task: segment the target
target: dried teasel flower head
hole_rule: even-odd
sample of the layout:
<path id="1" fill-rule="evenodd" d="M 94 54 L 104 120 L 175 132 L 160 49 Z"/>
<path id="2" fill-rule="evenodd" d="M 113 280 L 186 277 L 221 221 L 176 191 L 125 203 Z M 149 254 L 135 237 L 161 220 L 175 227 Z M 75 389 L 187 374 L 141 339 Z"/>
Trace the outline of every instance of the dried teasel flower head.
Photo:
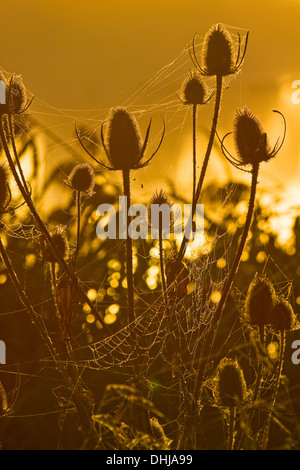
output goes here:
<path id="1" fill-rule="evenodd" d="M 212 76 L 219 76 L 219 77 L 231 75 L 237 73 L 240 69 L 244 60 L 246 52 L 248 39 L 248 32 L 246 35 L 243 52 L 241 46 L 241 40 L 240 35 L 238 35 L 239 39 L 237 47 L 234 43 L 231 36 L 226 28 L 220 24 L 216 24 L 210 28 L 205 37 L 202 52 L 202 65 L 201 67 L 196 57 L 195 46 L 195 37 L 193 43 L 193 47 L 191 55 L 194 64 L 203 75 Z"/>
<path id="2" fill-rule="evenodd" d="M 219 404 L 224 407 L 235 407 L 238 403 L 242 403 L 246 400 L 247 392 L 247 388 L 246 383 L 243 372 L 240 366 L 236 360 L 228 359 L 223 359 L 219 364 L 217 372 L 216 381 L 216 397 Z"/>
<path id="3" fill-rule="evenodd" d="M 76 191 L 79 191 L 91 195 L 93 191 L 95 184 L 95 176 L 93 168 L 87 163 L 83 163 L 75 166 L 69 176 L 65 182 L 67 186 Z"/>
<path id="4" fill-rule="evenodd" d="M 5 167 L 5 166 L 0 164 L 0 214 L 3 214 L 6 210 L 11 198 L 11 196 L 9 188 L 9 175 L 8 171 Z"/>
<path id="5" fill-rule="evenodd" d="M 193 70 L 189 75 L 184 81 L 182 85 L 180 93 L 179 98 L 182 103 L 186 105 L 202 105 L 208 102 L 212 95 L 207 97 L 208 92 L 207 87 L 200 74 Z"/>
<path id="6" fill-rule="evenodd" d="M 163 130 L 161 138 L 158 146 L 150 158 L 142 162 L 148 143 L 151 124 L 151 120 L 148 126 L 144 142 L 143 142 L 138 123 L 134 115 L 128 111 L 126 107 L 117 107 L 110 110 L 107 120 L 107 131 L 104 138 L 104 121 L 101 127 L 101 139 L 104 150 L 109 161 L 110 165 L 104 164 L 102 160 L 97 160 L 84 146 L 77 130 L 77 136 L 84 150 L 99 164 L 104 168 L 113 171 L 120 170 L 127 171 L 142 168 L 149 164 L 152 159 L 159 149 L 161 145 L 164 136 L 165 128 Z"/>
<path id="7" fill-rule="evenodd" d="M 26 111 L 30 104 L 32 100 L 27 100 L 26 90 L 21 76 L 17 75 L 13 75 L 9 81 L 6 85 L 6 114 L 12 114 L 10 115 L 20 114 Z"/>
<path id="8" fill-rule="evenodd" d="M 66 236 L 60 228 L 56 230 L 56 231 L 51 237 L 52 241 L 55 246 L 55 248 L 62 258 L 67 258 L 69 254 L 69 244 Z M 43 260 L 46 262 L 52 263 L 56 263 L 58 262 L 56 257 L 50 244 L 51 243 L 47 243 L 44 247 L 43 254 Z"/>
<path id="9" fill-rule="evenodd" d="M 238 158 L 233 157 L 224 146 L 224 140 L 230 134 L 226 134 L 222 141 L 222 150 L 226 158 L 236 167 L 259 164 L 262 162 L 266 162 L 275 157 L 281 148 L 285 139 L 286 131 L 286 124 L 284 116 L 278 111 L 274 110 L 273 112 L 280 114 L 282 116 L 284 123 L 284 133 L 282 139 L 277 140 L 273 148 L 271 148 L 267 135 L 258 117 L 245 106 L 235 111 L 233 123 L 233 137 Z"/>
<path id="10" fill-rule="evenodd" d="M 174 214 L 172 210 L 172 204 L 170 199 L 166 193 L 162 190 L 156 190 L 150 199 L 148 206 L 148 225 L 152 232 L 157 233 L 161 230 L 163 234 L 169 235 L 174 224 Z M 164 214 L 166 215 L 164 218 Z"/>
<path id="11" fill-rule="evenodd" d="M 273 309 L 276 299 L 276 293 L 273 285 L 267 277 L 259 275 L 256 275 L 252 281 L 249 287 L 246 298 L 245 307 L 245 315 L 250 324 L 262 327 L 266 325 L 270 324 L 271 313 Z"/>
<path id="12" fill-rule="evenodd" d="M 292 306 L 289 301 L 282 297 L 278 297 L 275 302 L 275 304 L 271 312 L 270 319 L 270 323 L 273 328 L 277 331 L 281 332 L 293 330 L 299 327 L 297 319 Z"/>

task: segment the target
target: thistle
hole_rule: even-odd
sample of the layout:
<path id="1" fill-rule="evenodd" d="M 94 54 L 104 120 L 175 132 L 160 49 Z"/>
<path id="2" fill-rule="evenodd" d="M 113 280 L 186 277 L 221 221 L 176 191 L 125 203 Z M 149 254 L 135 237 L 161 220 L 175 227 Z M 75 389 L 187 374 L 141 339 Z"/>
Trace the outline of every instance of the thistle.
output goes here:
<path id="1" fill-rule="evenodd" d="M 286 129 L 286 124 L 283 115 L 277 111 L 283 117 L 284 123 L 284 135 L 279 143 L 279 138 L 271 151 L 267 137 L 257 116 L 256 116 L 245 107 L 235 112 L 234 120 L 234 139 L 239 158 L 233 157 L 224 146 L 224 140 L 229 134 L 225 135 L 221 142 L 221 146 L 223 154 L 232 164 L 238 168 L 244 165 L 251 165 L 251 171 L 252 178 L 246 220 L 240 240 L 236 255 L 228 277 L 225 283 L 220 301 L 216 313 L 217 319 L 221 316 L 224 306 L 233 283 L 234 277 L 237 272 L 250 228 L 254 209 L 259 169 L 260 163 L 276 156 L 282 146 L 285 139 Z"/>
<path id="2" fill-rule="evenodd" d="M 76 246 L 73 259 L 74 269 L 75 269 L 78 256 L 80 240 L 81 212 L 81 196 L 89 197 L 93 195 L 93 191 L 95 184 L 95 177 L 93 168 L 87 163 L 83 163 L 75 166 L 69 176 L 65 182 L 68 187 L 72 189 L 76 192 L 77 221 L 77 227 Z"/>
<path id="3" fill-rule="evenodd" d="M 269 279 L 263 276 L 256 275 L 252 281 L 249 287 L 246 298 L 245 307 L 245 315 L 248 320 L 251 324 L 259 327 L 259 329 L 263 329 L 266 325 L 270 324 L 271 318 L 271 313 L 273 309 L 276 298 L 276 293 L 272 283 L 271 283 Z"/>
<path id="4" fill-rule="evenodd" d="M 0 116 L 5 114 L 10 115 L 22 114 L 27 110 L 30 105 L 32 100 L 27 100 L 26 91 L 25 87 L 22 80 L 22 77 L 18 75 L 13 75 L 8 82 L 1 73 L 0 78 L 4 83 L 6 91 L 6 103 L 0 105 Z"/>
<path id="5" fill-rule="evenodd" d="M 245 38 L 243 51 L 241 51 L 241 38 L 238 34 L 238 44 L 236 47 L 227 29 L 220 24 L 216 25 L 212 26 L 205 36 L 202 52 L 202 64 L 201 66 L 196 56 L 195 45 L 195 37 L 193 43 L 192 50 L 189 51 L 194 64 L 203 75 L 212 76 L 227 76 L 238 73 L 244 61 L 248 40 L 248 31 Z"/>
<path id="6" fill-rule="evenodd" d="M 195 36 L 190 53 L 192 61 L 197 70 L 203 75 L 216 77 L 216 94 L 214 111 L 209 139 L 198 182 L 197 188 L 194 175 L 193 192 L 193 201 L 191 217 L 193 219 L 195 215 L 196 205 L 200 197 L 209 160 L 216 132 L 219 116 L 221 102 L 223 82 L 224 76 L 237 73 L 241 68 L 246 52 L 248 37 L 247 33 L 243 52 L 241 55 L 241 40 L 239 35 L 239 42 L 236 54 L 235 52 L 231 37 L 222 25 L 218 24 L 210 29 L 206 35 L 202 54 L 203 68 L 200 64 L 197 58 L 195 47 Z M 182 261 L 188 242 L 188 236 L 184 236 L 181 245 L 178 256 L 178 261 Z M 193 159 L 194 173 L 195 175 L 195 135 L 193 136 L 194 146 L 194 155 Z M 196 115 L 194 109 L 194 130 L 196 126 Z"/>
<path id="7" fill-rule="evenodd" d="M 294 329 L 297 325 L 296 315 L 295 314 L 292 306 L 289 301 L 287 301 L 284 297 L 280 297 L 276 299 L 273 309 L 270 314 L 270 323 L 272 327 L 276 330 L 280 332 L 290 331 Z"/>
<path id="8" fill-rule="evenodd" d="M 237 361 L 229 359 L 225 359 L 220 362 L 217 372 L 216 393 L 217 399 L 220 406 L 227 407 L 235 407 L 238 402 L 242 403 L 245 401 L 247 388 L 243 372 Z"/>
<path id="9" fill-rule="evenodd" d="M 223 407 L 229 408 L 230 414 L 230 418 L 228 430 L 228 438 L 227 449 L 232 450 L 234 442 L 234 425 L 236 408 L 237 404 L 245 402 L 247 394 L 247 387 L 243 372 L 237 361 L 229 359 L 223 359 L 218 366 L 216 380 L 216 398 L 219 405 Z"/>
<path id="10" fill-rule="evenodd" d="M 64 259 L 68 257 L 69 251 L 69 246 L 68 241 L 65 235 L 61 230 L 57 230 L 51 237 L 52 241 L 54 244 L 57 251 Z M 45 262 L 54 263 L 58 263 L 58 262 L 50 244 L 47 243 L 43 250 L 43 259 Z"/>
<path id="11" fill-rule="evenodd" d="M 95 184 L 95 177 L 93 168 L 87 163 L 85 163 L 76 165 L 65 182 L 67 186 L 76 191 L 90 195 L 92 195 Z"/>
<path id="12" fill-rule="evenodd" d="M 281 296 L 276 298 L 273 308 L 270 315 L 270 323 L 272 327 L 280 336 L 280 352 L 275 385 L 274 387 L 271 406 L 268 412 L 262 431 L 259 444 L 260 449 L 265 450 L 268 444 L 271 419 L 275 405 L 281 378 L 283 367 L 286 344 L 286 332 L 294 329 L 298 329 L 299 327 L 294 311 L 289 301 Z"/>
<path id="13" fill-rule="evenodd" d="M 116 107 L 111 110 L 107 119 L 107 133 L 104 137 L 104 121 L 101 127 L 101 142 L 110 165 L 107 165 L 101 160 L 96 159 L 85 147 L 77 130 L 77 134 L 79 141 L 86 152 L 103 168 L 112 171 L 122 170 L 123 176 L 123 190 L 124 194 L 127 198 L 127 205 L 129 208 L 131 204 L 130 187 L 130 171 L 139 169 L 148 165 L 160 147 L 164 136 L 165 128 L 163 130 L 159 145 L 149 159 L 142 161 L 148 144 L 151 125 L 151 120 L 148 126 L 145 138 L 143 142 L 138 123 L 135 117 L 124 107 Z M 134 308 L 134 289 L 133 276 L 132 253 L 132 241 L 128 233 L 128 229 L 130 222 L 130 217 L 127 213 L 126 224 L 126 260 L 127 274 L 128 296 L 128 314 L 130 322 L 134 321 L 135 317 Z"/>
<path id="14" fill-rule="evenodd" d="M 165 298 L 166 294 L 166 283 L 164 267 L 163 241 L 163 235 L 165 231 L 170 232 L 174 223 L 174 216 L 172 211 L 170 210 L 170 216 L 168 221 L 163 220 L 161 210 L 159 213 L 159 220 L 157 221 L 153 220 L 153 206 L 159 206 L 167 205 L 171 209 L 172 204 L 169 198 L 166 193 L 162 190 L 158 191 L 153 194 L 149 202 L 148 207 L 148 215 L 149 219 L 148 223 L 152 233 L 158 232 L 159 246 L 160 261 L 160 265 L 162 288 L 164 296 Z"/>
<path id="15" fill-rule="evenodd" d="M 282 139 L 278 139 L 273 148 L 271 148 L 267 135 L 258 117 L 245 106 L 235 111 L 233 122 L 233 134 L 235 146 L 238 157 L 233 157 L 225 147 L 224 142 L 226 138 L 229 134 L 226 134 L 221 143 L 223 152 L 226 158 L 236 167 L 247 166 L 249 165 L 255 167 L 261 163 L 266 162 L 275 157 L 281 148 L 284 142 L 286 133 L 286 124 L 284 116 L 278 111 L 274 110 L 273 112 L 280 114 L 284 121 L 284 133 Z"/>
<path id="16" fill-rule="evenodd" d="M 212 95 L 208 96 L 207 87 L 200 74 L 195 71 L 192 71 L 187 78 L 183 82 L 179 96 L 180 101 L 185 105 L 194 105 L 192 106 L 207 104 Z"/>
<path id="17" fill-rule="evenodd" d="M 208 96 L 206 83 L 202 79 L 200 74 L 194 71 L 192 71 L 188 77 L 183 83 L 181 88 L 181 92 L 179 98 L 181 102 L 185 105 L 192 106 L 193 114 L 192 112 L 193 154 L 193 178 L 192 201 L 194 206 L 196 203 L 195 199 L 196 195 L 196 167 L 197 163 L 196 152 L 196 142 L 197 114 L 197 107 L 204 104 L 208 103 L 212 95 Z"/>

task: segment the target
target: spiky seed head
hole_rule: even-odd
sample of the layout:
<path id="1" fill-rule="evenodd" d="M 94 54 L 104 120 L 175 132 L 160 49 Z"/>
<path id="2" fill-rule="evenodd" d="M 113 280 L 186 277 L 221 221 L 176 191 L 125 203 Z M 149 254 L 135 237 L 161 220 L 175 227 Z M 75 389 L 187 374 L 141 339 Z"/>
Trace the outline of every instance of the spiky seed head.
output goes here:
<path id="1" fill-rule="evenodd" d="M 258 117 L 246 107 L 236 110 L 234 117 L 233 128 L 233 134 L 236 150 L 239 156 L 240 164 L 246 165 L 264 162 L 270 159 L 271 150 L 267 136 Z"/>
<path id="2" fill-rule="evenodd" d="M 256 275 L 252 281 L 249 287 L 246 298 L 245 307 L 245 314 L 248 321 L 253 325 L 261 327 L 270 324 L 270 318 L 273 307 L 276 300 L 276 293 L 273 285 L 268 278 L 260 275 Z"/>
<path id="3" fill-rule="evenodd" d="M 238 362 L 231 359 L 223 359 L 220 363 L 218 367 L 216 379 L 216 397 L 218 402 L 221 406 L 228 407 L 232 407 L 236 406 L 239 402 L 243 403 L 245 401 L 247 393 L 247 388 L 246 383 L 243 372 Z"/>
<path id="4" fill-rule="evenodd" d="M 114 170 L 128 170 L 137 168 L 142 157 L 142 148 L 143 146 L 141 133 L 136 118 L 123 107 L 112 108 L 108 118 L 105 144 L 107 149 L 110 162 Z"/>
<path id="5" fill-rule="evenodd" d="M 148 224 L 151 229 L 156 232 L 160 230 L 159 221 L 160 217 L 154 217 L 154 211 L 159 209 L 160 205 L 162 210 L 167 206 L 168 210 L 168 218 L 162 216 L 161 219 L 162 231 L 170 231 L 174 224 L 174 215 L 171 209 L 172 205 L 171 201 L 167 194 L 162 190 L 156 190 L 150 199 L 148 206 Z"/>
<path id="6" fill-rule="evenodd" d="M 272 327 L 276 330 L 281 332 L 293 330 L 296 324 L 296 317 L 293 309 L 289 301 L 282 297 L 279 297 L 276 301 L 271 313 L 271 320 L 270 322 Z"/>
<path id="7" fill-rule="evenodd" d="M 26 94 L 26 90 L 21 77 L 17 75 L 13 75 L 10 81 L 7 85 L 7 108 L 9 114 L 18 114 L 24 111 L 26 107 L 27 99 Z"/>
<path id="8" fill-rule="evenodd" d="M 8 203 L 10 195 L 9 188 L 9 175 L 7 169 L 2 165 L 0 165 L 0 213 L 3 213 Z"/>
<path id="9" fill-rule="evenodd" d="M 0 418 L 8 409 L 8 401 L 6 392 L 4 387 L 1 381 L 0 382 Z"/>
<path id="10" fill-rule="evenodd" d="M 184 80 L 181 89 L 180 98 L 185 105 L 203 105 L 206 101 L 207 91 L 207 87 L 205 83 L 202 79 L 200 74 L 194 71 Z"/>
<path id="11" fill-rule="evenodd" d="M 72 189 L 78 191 L 90 194 L 92 193 L 95 185 L 95 176 L 93 168 L 87 163 L 82 163 L 84 164 L 79 164 L 74 167 L 67 180 L 66 179 L 66 184 Z"/>
<path id="12" fill-rule="evenodd" d="M 202 57 L 203 68 L 206 74 L 210 76 L 225 76 L 233 73 L 236 59 L 234 47 L 232 39 L 228 31 L 220 24 L 212 26 L 205 36 Z"/>
<path id="13" fill-rule="evenodd" d="M 67 239 L 64 233 L 59 230 L 51 236 L 53 242 L 55 246 L 57 251 L 60 255 L 61 257 L 66 258 L 68 257 L 69 253 L 69 244 Z M 45 247 L 44 254 L 44 261 L 47 262 L 52 263 L 56 263 L 58 262 L 56 257 L 52 250 L 51 244 L 47 243 Z"/>

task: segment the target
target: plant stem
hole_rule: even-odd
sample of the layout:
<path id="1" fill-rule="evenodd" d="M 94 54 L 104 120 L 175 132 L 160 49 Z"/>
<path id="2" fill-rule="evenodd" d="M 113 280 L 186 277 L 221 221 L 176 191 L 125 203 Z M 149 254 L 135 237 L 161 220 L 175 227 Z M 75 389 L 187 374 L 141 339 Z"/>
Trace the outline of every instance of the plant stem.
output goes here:
<path id="1" fill-rule="evenodd" d="M 135 320 L 134 303 L 134 289 L 133 274 L 132 251 L 132 240 L 128 232 L 129 225 L 131 220 L 128 214 L 128 210 L 131 204 L 130 189 L 130 170 L 123 170 L 123 186 L 124 196 L 127 197 L 127 203 L 126 226 L 126 264 L 127 276 L 128 314 L 129 321 L 130 323 Z"/>
<path id="2" fill-rule="evenodd" d="M 196 194 L 196 168 L 197 163 L 196 152 L 196 136 L 197 116 L 197 105 L 195 104 L 194 103 L 192 112 L 193 116 L 192 118 L 193 136 L 193 183 L 192 204 L 196 204 L 195 200 Z"/>
<path id="3" fill-rule="evenodd" d="M 231 268 L 230 273 L 225 283 L 222 293 L 221 298 L 216 311 L 215 318 L 214 316 L 216 322 L 220 320 L 227 299 L 233 284 L 234 278 L 238 270 L 241 258 L 247 239 L 249 230 L 251 225 L 255 202 L 256 191 L 258 179 L 259 163 L 253 164 L 252 173 L 252 180 L 251 185 L 250 196 L 248 206 L 248 210 L 246 220 L 243 231 L 240 241 L 233 264 Z"/>
<path id="4" fill-rule="evenodd" d="M 161 278 L 163 295 L 165 303 L 167 302 L 166 295 L 166 282 L 164 268 L 164 258 L 163 247 L 162 228 L 162 215 L 160 211 L 159 216 L 159 248 L 160 264 Z"/>
<path id="5" fill-rule="evenodd" d="M 216 335 L 225 304 L 233 284 L 234 278 L 239 266 L 240 261 L 246 242 L 252 219 L 254 209 L 256 192 L 257 182 L 259 167 L 259 162 L 253 166 L 252 173 L 252 178 L 249 202 L 248 205 L 248 210 L 246 220 L 243 231 L 234 261 L 222 292 L 221 298 L 214 316 L 214 322 L 212 326 L 215 330 L 213 338 L 207 337 L 204 347 L 204 352 L 203 357 L 209 360 L 210 352 L 213 346 Z M 200 391 L 200 385 L 203 380 L 205 362 L 204 359 L 198 372 L 194 390 L 195 396 L 197 396 Z M 196 358 L 198 354 L 198 348 L 196 348 Z"/>
<path id="6" fill-rule="evenodd" d="M 266 450 L 268 444 L 270 427 L 272 414 L 274 410 L 275 405 L 279 387 L 280 380 L 282 372 L 283 366 L 283 362 L 286 343 L 286 333 L 283 329 L 280 334 L 280 353 L 279 362 L 276 380 L 275 386 L 274 388 L 272 401 L 270 409 L 268 412 L 265 424 L 264 424 L 261 441 L 260 448 L 262 450 Z"/>
<path id="7" fill-rule="evenodd" d="M 230 413 L 229 418 L 228 440 L 227 446 L 227 450 L 233 450 L 234 438 L 234 426 L 236 410 L 236 407 L 232 406 L 231 405 L 229 412 Z"/>
<path id="8" fill-rule="evenodd" d="M 216 76 L 216 96 L 214 112 L 210 134 L 206 152 L 202 166 L 200 175 L 196 191 L 194 200 L 192 205 L 191 218 L 193 220 L 196 210 L 196 205 L 200 197 L 201 192 L 211 152 L 213 144 L 217 126 L 219 116 L 220 108 L 222 93 L 222 76 Z M 184 235 L 177 258 L 180 263 L 184 256 L 189 238 L 189 235 L 185 234 Z M 196 142 L 193 144 L 196 145 Z"/>
<path id="9" fill-rule="evenodd" d="M 78 190 L 76 192 L 76 197 L 77 217 L 77 230 L 76 243 L 76 247 L 74 257 L 74 269 L 76 269 L 76 265 L 78 256 L 80 240 L 80 235 L 81 215 L 81 209 L 80 204 L 81 196 L 81 192 L 82 191 Z"/>
<path id="10" fill-rule="evenodd" d="M 23 185 L 21 180 L 17 172 L 7 144 L 2 125 L 2 119 L 0 119 L 0 137 L 3 147 L 5 153 L 11 170 L 18 187 L 25 201 L 37 223 L 39 228 L 51 247 L 55 256 L 62 267 L 65 273 L 73 280 L 78 291 L 85 301 L 90 307 L 93 314 L 94 314 L 108 334 L 111 335 L 111 332 L 109 328 L 105 323 L 99 313 L 95 308 L 78 281 L 78 277 L 76 275 L 69 267 L 64 259 L 60 254 L 57 249 L 45 225 L 37 212 L 30 196 L 26 189 Z"/>

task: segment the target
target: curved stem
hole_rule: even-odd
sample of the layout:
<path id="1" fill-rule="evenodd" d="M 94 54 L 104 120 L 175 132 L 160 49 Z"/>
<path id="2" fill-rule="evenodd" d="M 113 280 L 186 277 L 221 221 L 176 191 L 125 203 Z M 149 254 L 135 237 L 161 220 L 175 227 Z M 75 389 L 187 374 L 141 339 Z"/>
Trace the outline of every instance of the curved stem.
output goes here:
<path id="1" fill-rule="evenodd" d="M 252 178 L 249 202 L 248 205 L 248 210 L 246 220 L 241 238 L 231 270 L 223 288 L 220 301 L 216 310 L 212 327 L 215 328 L 213 338 L 207 337 L 204 347 L 203 357 L 207 360 L 202 362 L 202 366 L 199 370 L 195 384 L 194 393 L 195 391 L 195 398 L 200 392 L 200 385 L 203 380 L 205 365 L 209 360 L 210 355 L 218 329 L 218 328 L 225 304 L 233 284 L 234 278 L 239 266 L 241 257 L 246 243 L 248 234 L 251 224 L 254 209 L 256 192 L 259 167 L 259 163 L 253 165 L 252 174 Z M 196 348 L 196 358 L 198 354 L 198 348 Z"/>
<path id="2" fill-rule="evenodd" d="M 17 172 L 7 144 L 2 125 L 2 120 L 0 116 L 0 139 L 13 176 L 20 191 L 26 203 L 38 225 L 40 230 L 51 247 L 56 258 L 66 274 L 72 279 L 79 293 L 84 299 L 91 309 L 92 313 L 94 314 L 108 334 L 112 334 L 109 328 L 103 320 L 99 313 L 94 306 L 79 283 L 76 274 L 71 270 L 66 262 L 57 249 L 45 225 L 36 210 L 32 200 L 27 190 L 23 185 L 21 180 Z"/>
<path id="3" fill-rule="evenodd" d="M 76 197 L 77 217 L 77 228 L 76 243 L 76 247 L 74 257 L 74 268 L 75 270 L 76 266 L 78 256 L 80 240 L 80 234 L 81 214 L 81 209 L 80 204 L 81 196 L 81 192 L 82 191 L 78 190 L 76 192 Z"/>
<path id="4" fill-rule="evenodd" d="M 133 322 L 135 318 L 134 305 L 134 289 L 133 274 L 132 251 L 132 240 L 129 235 L 128 230 L 130 222 L 130 216 L 127 214 L 131 204 L 130 187 L 130 170 L 123 170 L 123 188 L 124 194 L 127 198 L 127 203 L 126 226 L 126 267 L 127 273 L 128 305 L 128 313 L 129 323 Z"/>
<path id="5" fill-rule="evenodd" d="M 256 191 L 258 179 L 259 163 L 253 164 L 252 173 L 252 180 L 251 185 L 250 196 L 248 206 L 248 210 L 246 220 L 243 231 L 234 261 L 227 279 L 224 286 L 219 304 L 218 305 L 215 316 L 215 321 L 219 321 L 221 316 L 227 299 L 233 284 L 234 279 L 235 275 L 238 270 L 241 258 L 247 239 L 249 230 L 251 225 L 255 202 Z"/>
<path id="6" fill-rule="evenodd" d="M 197 164 L 196 151 L 196 136 L 197 116 L 197 106 L 195 103 L 193 107 L 192 128 L 193 126 L 193 183 L 192 204 L 196 204 L 195 200 L 196 194 L 196 168 Z"/>
<path id="7" fill-rule="evenodd" d="M 217 126 L 219 115 L 221 101 L 222 91 L 222 76 L 216 76 L 216 96 L 214 112 L 210 134 L 206 152 L 202 166 L 198 184 L 196 189 L 195 196 L 192 206 L 191 217 L 193 221 L 195 215 L 196 209 L 196 205 L 200 197 L 201 192 L 211 152 L 213 144 Z M 189 238 L 189 236 L 185 234 L 183 238 L 177 258 L 180 263 L 184 256 Z"/>

